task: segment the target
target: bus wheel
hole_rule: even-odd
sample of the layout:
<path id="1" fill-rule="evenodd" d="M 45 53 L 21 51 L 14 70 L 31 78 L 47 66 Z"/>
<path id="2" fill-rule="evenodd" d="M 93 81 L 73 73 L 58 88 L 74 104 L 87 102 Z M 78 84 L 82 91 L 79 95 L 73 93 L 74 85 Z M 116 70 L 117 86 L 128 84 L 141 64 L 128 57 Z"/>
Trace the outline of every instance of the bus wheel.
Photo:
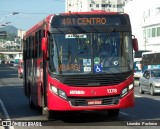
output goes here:
<path id="1" fill-rule="evenodd" d="M 144 94 L 144 90 L 143 92 L 142 87 L 143 86 L 139 85 L 139 90 L 140 94 Z"/>
<path id="2" fill-rule="evenodd" d="M 111 117 L 118 117 L 119 113 L 119 109 L 111 109 L 113 110 L 108 110 L 108 115 Z"/>
<path id="3" fill-rule="evenodd" d="M 150 93 L 153 97 L 155 95 L 153 86 L 151 84 L 150 89 Z"/>
<path id="4" fill-rule="evenodd" d="M 51 119 L 52 117 L 52 111 L 48 110 L 49 109 L 45 106 L 44 101 L 44 97 L 43 95 L 41 101 L 42 99 L 42 105 L 41 109 L 42 111 L 42 115 L 46 115 L 47 119 Z"/>
<path id="5" fill-rule="evenodd" d="M 46 109 L 46 116 L 48 120 L 53 118 L 53 112 L 47 109 L 49 108 L 46 108 Z"/>

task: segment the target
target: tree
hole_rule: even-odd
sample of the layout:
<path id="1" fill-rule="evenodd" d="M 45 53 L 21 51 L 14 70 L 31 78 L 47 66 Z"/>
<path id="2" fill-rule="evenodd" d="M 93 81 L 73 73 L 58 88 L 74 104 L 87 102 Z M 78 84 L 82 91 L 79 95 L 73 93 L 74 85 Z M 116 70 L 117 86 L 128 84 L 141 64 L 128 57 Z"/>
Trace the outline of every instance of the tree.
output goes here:
<path id="1" fill-rule="evenodd" d="M 0 52 L 0 59 L 3 60 L 5 59 L 4 54 L 1 54 Z"/>

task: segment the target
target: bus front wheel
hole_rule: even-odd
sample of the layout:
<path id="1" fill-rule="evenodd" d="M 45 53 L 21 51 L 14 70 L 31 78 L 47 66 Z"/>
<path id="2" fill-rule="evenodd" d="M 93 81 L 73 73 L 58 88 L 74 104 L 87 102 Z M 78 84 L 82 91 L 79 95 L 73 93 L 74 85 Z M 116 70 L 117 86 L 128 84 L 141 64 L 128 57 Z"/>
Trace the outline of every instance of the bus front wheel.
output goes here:
<path id="1" fill-rule="evenodd" d="M 47 119 L 51 119 L 52 117 L 52 111 L 48 110 L 49 109 L 45 106 L 44 101 L 44 97 L 43 95 L 41 99 L 42 101 L 42 108 L 41 106 L 42 110 L 41 108 L 42 112 L 42 115 L 46 115 Z"/>

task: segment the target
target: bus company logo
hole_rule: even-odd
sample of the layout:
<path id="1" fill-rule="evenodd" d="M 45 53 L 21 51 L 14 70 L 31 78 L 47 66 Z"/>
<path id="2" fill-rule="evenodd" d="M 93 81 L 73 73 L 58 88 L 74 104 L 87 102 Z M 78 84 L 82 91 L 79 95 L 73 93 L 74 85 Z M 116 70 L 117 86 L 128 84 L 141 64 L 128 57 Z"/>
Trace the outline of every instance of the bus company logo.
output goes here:
<path id="1" fill-rule="evenodd" d="M 85 94 L 85 91 L 81 90 L 72 90 L 71 89 L 70 94 Z"/>
<path id="2" fill-rule="evenodd" d="M 91 90 L 91 94 L 94 95 L 96 94 L 95 90 Z"/>

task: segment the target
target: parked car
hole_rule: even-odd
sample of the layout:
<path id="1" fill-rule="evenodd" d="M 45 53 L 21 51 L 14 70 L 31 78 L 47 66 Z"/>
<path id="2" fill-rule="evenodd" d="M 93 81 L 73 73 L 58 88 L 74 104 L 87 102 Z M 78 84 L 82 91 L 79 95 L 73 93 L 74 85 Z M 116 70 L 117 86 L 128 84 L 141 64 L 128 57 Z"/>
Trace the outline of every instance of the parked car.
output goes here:
<path id="1" fill-rule="evenodd" d="M 151 95 L 155 95 L 155 93 L 160 93 L 160 69 L 155 69 L 155 68 L 153 69 L 148 69 L 144 71 L 143 75 L 139 80 L 139 91 L 142 95 L 144 92 L 150 92 Z"/>
<path id="2" fill-rule="evenodd" d="M 23 60 L 21 58 L 18 63 L 18 76 L 19 78 L 23 78 Z"/>
<path id="3" fill-rule="evenodd" d="M 5 60 L 3 60 L 2 59 L 1 64 L 5 64 Z"/>
<path id="4" fill-rule="evenodd" d="M 16 67 L 17 67 L 20 59 L 14 59 L 14 61 L 13 66 Z"/>
<path id="5" fill-rule="evenodd" d="M 10 66 L 13 66 L 14 62 L 15 61 L 10 61 Z"/>

